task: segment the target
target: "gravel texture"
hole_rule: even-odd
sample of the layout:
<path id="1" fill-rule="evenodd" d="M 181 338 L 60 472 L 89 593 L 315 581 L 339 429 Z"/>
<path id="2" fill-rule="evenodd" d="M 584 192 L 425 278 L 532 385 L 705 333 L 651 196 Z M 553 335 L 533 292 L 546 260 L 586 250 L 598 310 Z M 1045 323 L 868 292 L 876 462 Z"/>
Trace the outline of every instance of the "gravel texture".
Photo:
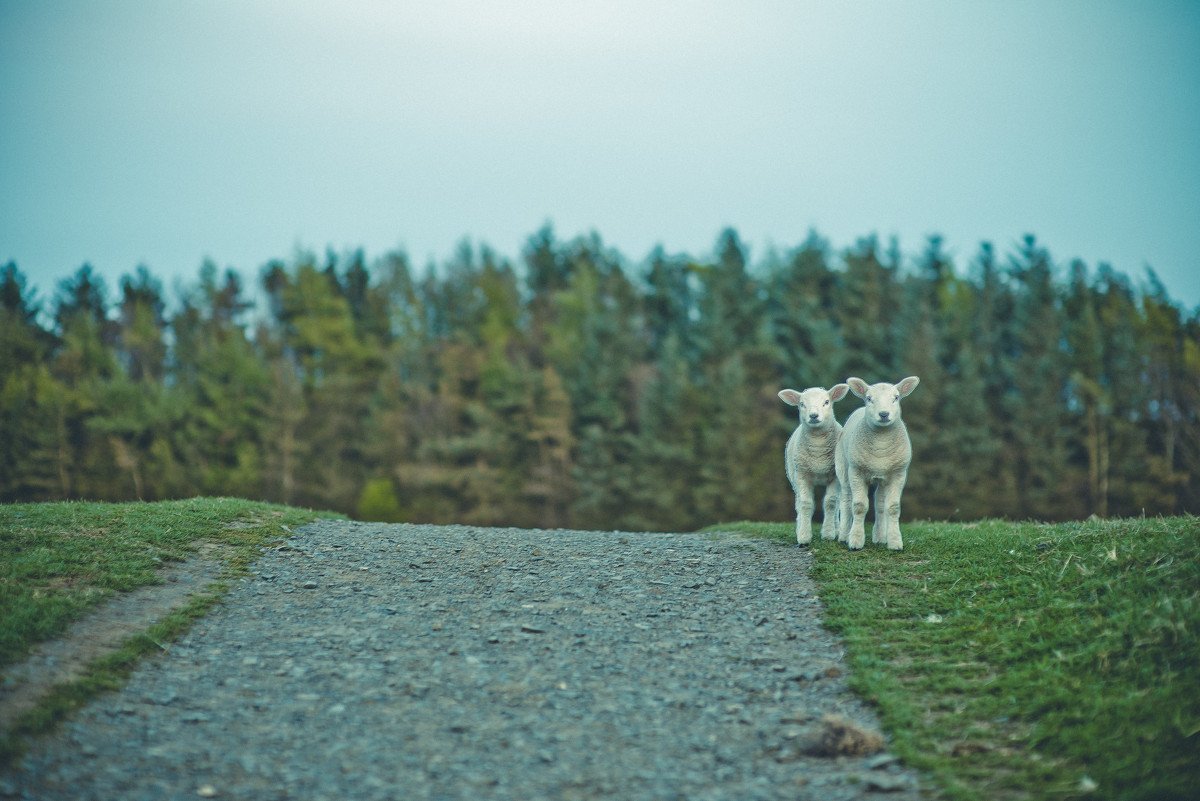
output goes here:
<path id="1" fill-rule="evenodd" d="M 0 796 L 27 799 L 594 799 L 782 799 L 919 798 L 918 779 L 885 752 L 833 757 L 811 754 L 824 715 L 833 713 L 868 730 L 878 728 L 872 714 L 846 688 L 841 646 L 822 626 L 808 550 L 730 535 L 546 531 L 319 521 L 263 556 L 220 606 L 157 658 L 142 664 L 122 690 L 103 697 L 33 747 L 21 763 L 0 778 Z"/>

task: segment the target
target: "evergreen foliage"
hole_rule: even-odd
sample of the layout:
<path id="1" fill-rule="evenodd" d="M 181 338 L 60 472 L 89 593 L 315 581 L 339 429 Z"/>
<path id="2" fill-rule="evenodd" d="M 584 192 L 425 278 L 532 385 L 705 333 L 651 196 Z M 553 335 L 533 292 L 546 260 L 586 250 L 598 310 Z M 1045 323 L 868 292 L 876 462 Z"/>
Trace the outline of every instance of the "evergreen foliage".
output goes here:
<path id="1" fill-rule="evenodd" d="M 260 306 L 249 301 L 240 274 L 203 264 L 197 282 L 171 303 L 146 267 L 122 278 L 114 301 L 101 277 L 86 264 L 45 303 L 30 292 L 16 264 L 0 268 L 0 501 L 114 500 L 226 495 L 336 510 L 370 519 L 528 526 L 689 530 L 727 519 L 787 520 L 792 506 L 781 453 L 795 420 L 774 394 L 782 387 L 829 386 L 855 374 L 871 382 L 918 374 L 923 382 L 904 410 L 916 452 L 905 494 L 905 518 L 974 520 L 985 516 L 1053 520 L 1200 512 L 1200 312 L 1181 309 L 1152 274 L 1141 290 L 1107 266 L 1057 265 L 1040 242 L 1029 236 L 1004 255 L 987 243 L 961 272 L 936 236 L 914 257 L 868 236 L 839 254 L 815 233 L 792 251 L 771 253 L 754 265 L 735 230 L 722 231 L 708 260 L 654 251 L 642 265 L 633 265 L 594 235 L 561 242 L 548 225 L 530 238 L 518 264 L 464 244 L 447 263 L 415 275 L 404 253 L 389 253 L 369 265 L 361 250 L 347 255 L 299 253 L 262 269 Z"/>

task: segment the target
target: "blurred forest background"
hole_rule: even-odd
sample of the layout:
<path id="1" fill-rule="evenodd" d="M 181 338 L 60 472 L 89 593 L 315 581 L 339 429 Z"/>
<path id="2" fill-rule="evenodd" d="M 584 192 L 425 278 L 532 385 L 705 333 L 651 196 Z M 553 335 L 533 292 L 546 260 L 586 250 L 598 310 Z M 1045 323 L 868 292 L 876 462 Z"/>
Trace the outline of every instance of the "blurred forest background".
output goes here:
<path id="1" fill-rule="evenodd" d="M 815 234 L 798 247 L 751 264 L 735 231 L 724 231 L 707 261 L 657 252 L 635 266 L 596 236 L 560 242 L 548 226 L 530 237 L 517 265 L 465 243 L 449 262 L 417 272 L 400 251 L 366 263 L 362 253 L 293 256 L 261 270 L 261 291 L 250 293 L 239 273 L 202 265 L 197 282 L 172 300 L 144 267 L 120 279 L 116 293 L 86 264 L 46 301 L 29 291 L 16 263 L 0 272 L 0 500 L 156 499 L 222 494 L 339 511 L 363 519 L 523 526 L 685 530 L 734 519 L 787 520 L 794 514 L 781 460 L 796 413 L 775 396 L 782 387 L 829 386 L 855 374 L 871 382 L 918 374 L 922 384 L 903 404 L 915 451 L 904 502 L 904 519 L 1062 519 L 1200 512 L 1200 316 L 1175 304 L 1151 272 L 1145 288 L 1105 266 L 1059 265 L 1032 236 L 1002 254 L 985 242 L 967 264 L 954 265 L 936 236 L 911 256 L 870 236 L 840 253 Z M 861 402 L 851 395 L 835 409 L 841 421 Z"/>

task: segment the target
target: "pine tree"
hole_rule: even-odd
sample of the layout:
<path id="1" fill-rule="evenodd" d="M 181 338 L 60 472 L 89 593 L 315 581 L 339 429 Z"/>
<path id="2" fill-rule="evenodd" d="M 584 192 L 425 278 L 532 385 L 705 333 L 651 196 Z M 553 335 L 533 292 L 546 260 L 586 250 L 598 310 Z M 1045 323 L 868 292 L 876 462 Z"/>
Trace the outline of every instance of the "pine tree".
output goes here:
<path id="1" fill-rule="evenodd" d="M 219 279 L 216 265 L 206 262 L 201 269 L 199 285 L 187 291 L 170 323 L 175 342 L 175 390 L 181 410 L 179 420 L 174 427 L 174 450 L 185 474 L 182 480 L 193 492 L 254 498 L 265 497 L 262 420 L 267 408 L 268 370 L 245 329 L 245 316 L 251 306 L 243 296 L 241 276 L 229 269 Z"/>
<path id="2" fill-rule="evenodd" d="M 178 405 L 164 381 L 167 357 L 165 307 L 160 285 L 143 265 L 134 276 L 124 276 L 121 282 L 122 298 L 119 306 L 114 350 L 120 366 L 98 391 L 96 412 L 88 422 L 90 430 L 107 441 L 118 474 L 128 476 L 128 483 L 113 499 L 155 499 L 187 492 L 178 477 L 181 468 L 176 464 L 170 441 L 172 431 L 179 422 Z"/>
<path id="3" fill-rule="evenodd" d="M 897 288 L 896 263 L 886 264 L 881 260 L 877 239 L 873 236 L 859 240 L 856 247 L 843 253 L 845 267 L 836 308 L 836 319 L 840 340 L 841 363 L 835 374 L 845 377 L 855 375 L 872 384 L 896 373 L 896 340 L 893 325 Z"/>
<path id="4" fill-rule="evenodd" d="M 786 386 L 801 389 L 813 386 L 828 387 L 845 379 L 835 316 L 838 276 L 830 266 L 828 244 L 812 231 L 805 242 L 783 262 L 774 264 L 769 269 L 768 314 L 771 320 L 774 339 L 782 354 L 779 372 Z M 787 426 L 792 425 L 792 414 L 786 414 Z"/>
<path id="5" fill-rule="evenodd" d="M 56 468 L 58 464 L 56 443 L 57 421 L 52 400 L 60 391 L 50 373 L 47 362 L 56 341 L 37 323 L 42 308 L 34 293 L 26 289 L 26 278 L 11 261 L 0 270 L 0 500 L 8 502 L 43 500 L 62 496 Z"/>
<path id="6" fill-rule="evenodd" d="M 1071 473 L 1067 452 L 1071 425 L 1065 413 L 1065 402 L 1069 373 L 1061 347 L 1064 335 L 1051 258 L 1032 236 L 1026 236 L 1019 250 L 1010 259 L 1009 275 L 1018 287 L 1014 317 L 1016 353 L 1011 369 L 1012 385 L 1006 396 L 1005 410 L 1008 425 L 1004 433 L 1015 483 L 1015 510 L 1019 518 L 1053 519 L 1080 513 L 1078 489 L 1084 483 Z"/>

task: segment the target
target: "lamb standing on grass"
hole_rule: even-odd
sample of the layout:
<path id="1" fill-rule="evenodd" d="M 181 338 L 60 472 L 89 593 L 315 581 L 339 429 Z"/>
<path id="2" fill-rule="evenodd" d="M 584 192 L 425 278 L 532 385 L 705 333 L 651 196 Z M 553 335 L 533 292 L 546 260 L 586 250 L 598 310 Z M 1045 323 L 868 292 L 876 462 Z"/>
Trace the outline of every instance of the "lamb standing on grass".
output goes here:
<path id="1" fill-rule="evenodd" d="M 847 383 L 854 394 L 866 401 L 865 406 L 854 411 L 846 422 L 836 449 L 835 467 L 837 480 L 841 486 L 840 528 L 838 540 L 848 542 L 849 549 L 856 550 L 864 546 L 869 484 L 878 482 L 875 497 L 875 520 L 872 543 L 886 542 L 890 550 L 901 550 L 903 545 L 899 523 L 901 497 L 912 455 L 911 442 L 901 416 L 900 400 L 910 394 L 919 383 L 919 377 L 911 376 L 896 384 L 882 383 L 871 385 L 856 377 L 847 378 Z"/>
<path id="2" fill-rule="evenodd" d="M 838 536 L 837 518 L 839 489 L 834 467 L 834 453 L 842 428 L 833 413 L 833 403 L 843 398 L 849 390 L 848 384 L 837 384 L 828 391 L 822 388 L 810 388 L 801 392 L 791 389 L 783 389 L 777 394 L 784 402 L 799 408 L 800 423 L 787 442 L 785 450 L 786 472 L 795 494 L 797 544 L 801 546 L 809 544 L 812 538 L 811 522 L 815 506 L 814 485 L 826 486 L 823 502 L 824 518 L 821 531 L 823 539 L 833 539 Z"/>

